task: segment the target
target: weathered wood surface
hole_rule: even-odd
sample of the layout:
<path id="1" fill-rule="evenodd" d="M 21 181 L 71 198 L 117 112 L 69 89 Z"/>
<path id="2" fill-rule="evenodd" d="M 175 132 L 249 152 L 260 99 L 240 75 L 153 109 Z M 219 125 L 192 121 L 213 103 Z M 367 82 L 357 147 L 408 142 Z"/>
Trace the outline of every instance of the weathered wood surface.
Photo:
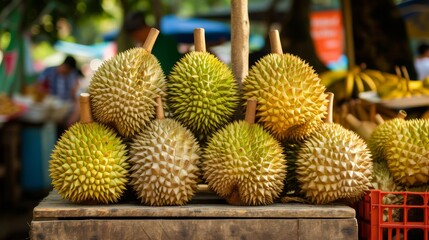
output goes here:
<path id="1" fill-rule="evenodd" d="M 343 205 L 323 205 L 319 206 L 315 205 L 299 204 L 285 204 L 279 203 L 266 206 L 234 206 L 220 203 L 214 204 L 207 204 L 205 200 L 182 206 L 176 206 L 154 207 L 140 205 L 136 202 L 105 205 L 88 205 L 74 204 L 60 198 L 57 192 L 53 191 L 33 210 L 33 219 L 44 218 L 81 218 L 96 217 L 111 218 L 138 217 L 143 218 L 147 217 L 196 218 L 200 217 L 207 218 L 288 218 L 355 218 L 355 210 L 350 207 Z"/>
<path id="2" fill-rule="evenodd" d="M 280 239 L 284 239 L 284 236 L 278 234 L 287 233 L 287 239 L 297 239 L 298 230 L 297 221 L 284 219 L 278 220 L 243 219 L 227 220 L 212 219 L 204 220 L 191 220 L 184 220 L 113 220 L 51 221 L 33 222 L 31 235 L 33 240 L 50 239 L 74 239 L 78 240 L 85 239 L 170 239 L 178 240 L 183 239 Z"/>

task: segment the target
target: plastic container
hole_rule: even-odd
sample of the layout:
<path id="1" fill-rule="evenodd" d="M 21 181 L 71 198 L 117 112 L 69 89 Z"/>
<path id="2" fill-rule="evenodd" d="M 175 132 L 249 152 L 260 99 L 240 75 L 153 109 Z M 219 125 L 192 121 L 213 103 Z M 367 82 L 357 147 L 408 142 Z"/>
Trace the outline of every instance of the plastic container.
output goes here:
<path id="1" fill-rule="evenodd" d="M 356 208 L 356 212 L 359 225 L 359 239 L 368 240 L 429 240 L 429 192 L 386 192 L 378 190 L 371 190 L 371 192 L 362 199 L 358 204 Z M 387 199 L 397 199 L 392 203 L 387 203 Z"/>

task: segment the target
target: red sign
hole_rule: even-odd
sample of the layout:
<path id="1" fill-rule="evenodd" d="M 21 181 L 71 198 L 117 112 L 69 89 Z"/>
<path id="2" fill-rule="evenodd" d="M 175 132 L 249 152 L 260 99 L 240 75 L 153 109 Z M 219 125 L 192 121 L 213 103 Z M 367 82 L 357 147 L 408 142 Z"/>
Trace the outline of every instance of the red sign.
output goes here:
<path id="1" fill-rule="evenodd" d="M 12 50 L 14 51 L 6 52 L 4 55 L 3 61 L 4 61 L 5 70 L 6 76 L 12 75 L 14 71 L 17 63 L 17 52 L 16 50 Z"/>
<path id="2" fill-rule="evenodd" d="M 338 10 L 332 10 L 326 11 L 312 12 L 310 18 L 310 24 L 311 22 L 310 30 L 313 41 L 315 46 L 316 52 L 321 60 L 326 64 L 333 62 L 338 61 L 343 52 L 343 32 L 342 27 L 341 12 Z"/>

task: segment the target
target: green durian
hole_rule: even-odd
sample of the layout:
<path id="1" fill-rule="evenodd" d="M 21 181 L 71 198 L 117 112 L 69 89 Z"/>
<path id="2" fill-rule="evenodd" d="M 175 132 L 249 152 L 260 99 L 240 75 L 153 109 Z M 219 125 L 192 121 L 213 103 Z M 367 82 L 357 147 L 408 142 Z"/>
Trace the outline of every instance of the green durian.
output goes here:
<path id="1" fill-rule="evenodd" d="M 398 126 L 397 125 L 396 133 L 391 135 L 391 136 L 385 143 L 385 156 L 391 173 L 396 181 L 407 186 L 416 186 L 426 184 L 429 182 L 429 120 L 425 119 L 415 119 L 406 121 Z"/>
<path id="2" fill-rule="evenodd" d="M 59 194 L 62 198 L 67 199 L 77 203 L 88 203 L 92 202 L 103 203 L 108 203 L 117 202 L 125 191 L 128 180 L 128 158 L 126 149 L 126 145 L 122 143 L 121 138 L 111 129 L 100 124 L 94 122 L 83 120 L 89 118 L 82 118 L 80 123 L 76 123 L 67 130 L 56 143 L 51 155 L 51 159 L 49 163 L 49 169 L 53 187 Z M 88 112 L 89 107 L 84 107 L 82 101 L 89 101 L 86 93 L 81 98 L 81 109 Z M 90 102 L 86 102 L 88 106 Z"/>

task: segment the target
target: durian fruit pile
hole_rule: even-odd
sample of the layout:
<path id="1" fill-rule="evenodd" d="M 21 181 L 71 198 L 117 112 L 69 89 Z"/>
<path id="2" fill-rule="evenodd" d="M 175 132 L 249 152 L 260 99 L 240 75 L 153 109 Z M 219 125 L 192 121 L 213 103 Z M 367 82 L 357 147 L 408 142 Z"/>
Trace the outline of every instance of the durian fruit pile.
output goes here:
<path id="1" fill-rule="evenodd" d="M 50 168 L 53 186 L 63 198 L 79 203 L 111 203 L 119 200 L 128 186 L 132 189 L 141 204 L 155 206 L 188 204 L 196 194 L 201 177 L 214 192 L 231 204 L 238 205 L 266 205 L 276 202 L 283 194 L 293 191 L 311 203 L 324 204 L 339 201 L 356 201 L 370 188 L 372 169 L 371 157 L 365 142 L 355 134 L 332 122 L 332 113 L 327 112 L 329 102 L 332 110 L 332 95 L 327 93 L 317 74 L 311 66 L 297 56 L 282 53 L 277 30 L 271 33 L 273 53 L 261 58 L 250 70 L 243 83 L 243 91 L 239 92 L 238 86 L 229 67 L 221 62 L 212 54 L 205 52 L 204 31 L 196 28 L 195 35 L 196 51 L 189 53 L 178 62 L 166 79 L 158 61 L 150 52 L 157 35 L 157 30 L 152 30 L 143 48 L 135 48 L 120 54 L 104 62 L 94 75 L 89 87 L 90 99 L 85 95 L 81 122 L 73 126 L 61 137 L 51 155 Z M 247 103 L 246 119 L 232 122 L 232 117 L 239 108 L 240 99 Z M 164 118 L 163 109 L 171 110 L 173 118 Z M 386 151 L 386 157 L 399 153 Z M 90 118 L 90 106 L 96 123 Z"/>

